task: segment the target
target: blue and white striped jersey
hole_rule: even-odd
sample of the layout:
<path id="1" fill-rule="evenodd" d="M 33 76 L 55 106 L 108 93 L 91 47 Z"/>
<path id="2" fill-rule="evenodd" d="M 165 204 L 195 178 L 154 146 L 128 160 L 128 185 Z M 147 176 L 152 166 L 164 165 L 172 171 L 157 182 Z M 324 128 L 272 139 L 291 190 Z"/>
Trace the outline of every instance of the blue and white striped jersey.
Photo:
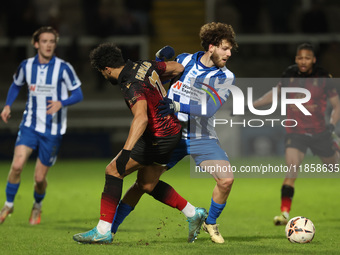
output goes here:
<path id="1" fill-rule="evenodd" d="M 52 115 L 46 115 L 48 100 L 59 101 L 64 100 L 68 98 L 68 92 L 76 89 L 82 85 L 74 70 L 70 64 L 59 58 L 54 56 L 47 64 L 40 64 L 37 56 L 24 60 L 20 65 L 16 73 L 13 77 L 15 85 L 20 86 L 27 84 L 28 88 L 28 98 L 22 120 L 20 124 L 35 130 L 35 131 L 49 135 L 61 135 L 66 132 L 67 122 L 67 107 L 63 107 L 56 113 Z"/>
<path id="2" fill-rule="evenodd" d="M 197 102 L 197 96 L 204 94 L 204 98 L 207 96 L 214 100 L 215 106 L 214 113 L 218 110 L 227 99 L 230 93 L 230 92 L 226 85 L 233 85 L 235 78 L 233 73 L 225 67 L 221 68 L 215 67 L 205 67 L 200 61 L 201 57 L 205 54 L 201 51 L 194 54 L 183 53 L 177 56 L 176 60 L 184 66 L 185 68 L 183 73 L 179 80 L 172 84 L 168 92 L 168 97 L 173 100 L 184 104 L 197 105 L 203 102 Z M 202 114 L 200 115 L 188 115 L 187 113 L 179 112 L 177 116 L 182 123 L 183 131 L 182 137 L 186 139 L 191 138 L 202 138 L 217 139 L 217 135 L 213 126 L 215 115 L 211 116 Z"/>

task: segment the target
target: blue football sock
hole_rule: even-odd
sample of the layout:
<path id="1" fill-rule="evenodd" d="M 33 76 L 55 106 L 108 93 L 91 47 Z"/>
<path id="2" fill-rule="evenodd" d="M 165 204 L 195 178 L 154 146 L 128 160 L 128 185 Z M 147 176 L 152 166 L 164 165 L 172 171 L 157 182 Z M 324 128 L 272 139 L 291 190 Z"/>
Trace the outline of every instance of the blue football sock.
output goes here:
<path id="1" fill-rule="evenodd" d="M 36 203 L 40 203 L 44 198 L 46 193 L 42 194 L 38 194 L 35 190 L 34 193 L 34 198 Z"/>
<path id="2" fill-rule="evenodd" d="M 220 215 L 226 205 L 226 203 L 222 204 L 215 203 L 212 198 L 211 200 L 211 205 L 210 207 L 208 216 L 206 220 L 205 219 L 206 224 L 216 224 L 216 220 Z"/>
<path id="3" fill-rule="evenodd" d="M 16 184 L 14 184 L 7 182 L 6 191 L 6 196 L 7 202 L 9 202 L 13 203 L 14 201 L 15 196 L 17 193 L 20 183 L 20 182 Z"/>
<path id="4" fill-rule="evenodd" d="M 111 230 L 112 233 L 116 233 L 119 226 L 130 213 L 133 209 L 134 211 L 134 207 L 131 206 L 121 201 L 120 201 L 117 208 L 112 225 Z"/>

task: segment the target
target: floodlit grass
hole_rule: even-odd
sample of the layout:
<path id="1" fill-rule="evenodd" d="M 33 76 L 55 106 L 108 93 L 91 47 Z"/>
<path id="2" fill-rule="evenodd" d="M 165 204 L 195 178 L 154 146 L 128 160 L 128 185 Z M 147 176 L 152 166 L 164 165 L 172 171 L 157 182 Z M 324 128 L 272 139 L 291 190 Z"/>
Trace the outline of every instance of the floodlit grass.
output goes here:
<path id="1" fill-rule="evenodd" d="M 221 232 L 226 240 L 225 244 L 219 245 L 211 242 L 208 234 L 202 232 L 194 244 L 186 243 L 188 228 L 186 220 L 183 214 L 175 209 L 165 206 L 147 195 L 144 195 L 137 207 L 120 227 L 112 245 L 82 245 L 73 241 L 72 235 L 89 230 L 97 224 L 99 217 L 100 198 L 103 188 L 105 167 L 109 160 L 64 160 L 60 159 L 50 171 L 48 178 L 49 184 L 44 202 L 41 225 L 30 227 L 28 220 L 33 200 L 33 174 L 34 162 L 29 162 L 24 170 L 20 187 L 15 202 L 14 213 L 0 227 L 0 254 L 160 254 L 339 254 L 340 244 L 339 190 L 340 178 L 301 178 L 297 180 L 291 216 L 305 216 L 312 220 L 316 228 L 315 239 L 309 244 L 292 244 L 285 238 L 284 227 L 274 226 L 272 221 L 274 216 L 279 213 L 282 178 L 236 178 L 234 185 L 226 207 L 218 221 Z M 170 184 L 185 198 L 194 205 L 209 209 L 212 190 L 215 184 L 214 179 L 190 178 L 189 160 L 184 160 L 173 169 L 163 175 L 162 179 Z M 233 165 L 252 165 L 264 163 L 279 164 L 283 163 L 283 158 L 251 158 L 231 161 Z M 0 162 L 0 203 L 5 202 L 5 188 L 10 162 Z M 124 191 L 135 181 L 135 173 L 124 179 Z M 307 162 L 318 162 L 316 158 L 308 158 Z"/>

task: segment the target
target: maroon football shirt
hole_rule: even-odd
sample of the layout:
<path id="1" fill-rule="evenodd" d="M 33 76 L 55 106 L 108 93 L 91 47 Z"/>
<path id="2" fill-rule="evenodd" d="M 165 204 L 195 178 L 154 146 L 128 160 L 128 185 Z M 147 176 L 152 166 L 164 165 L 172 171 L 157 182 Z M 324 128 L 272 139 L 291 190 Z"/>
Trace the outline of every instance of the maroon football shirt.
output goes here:
<path id="1" fill-rule="evenodd" d="M 291 66 L 284 72 L 283 77 L 279 86 L 284 87 L 301 87 L 310 91 L 311 95 L 311 99 L 303 105 L 312 115 L 305 115 L 294 105 L 287 105 L 287 119 L 295 119 L 299 124 L 295 127 L 286 127 L 286 133 L 315 134 L 325 131 L 326 124 L 325 121 L 325 112 L 327 104 L 327 99 L 332 97 L 338 95 L 329 73 L 320 67 L 314 67 L 312 73 L 309 75 L 304 75 L 299 72 L 297 65 Z M 289 93 L 286 98 L 297 98 L 306 96 L 298 93 Z M 295 123 L 286 122 L 286 125 L 292 125 Z"/>
<path id="2" fill-rule="evenodd" d="M 136 61 L 138 62 L 127 61 L 127 63 L 119 76 L 118 81 L 125 100 L 130 110 L 134 105 L 134 104 L 140 100 L 147 100 L 147 110 L 148 120 L 147 131 L 157 137 L 164 137 L 177 134 L 181 129 L 180 123 L 175 115 L 173 114 L 163 117 L 159 114 L 158 106 L 161 104 L 158 102 L 166 96 L 166 92 L 160 80 L 159 75 L 162 75 L 166 69 L 166 65 L 164 62 L 148 61 Z"/>

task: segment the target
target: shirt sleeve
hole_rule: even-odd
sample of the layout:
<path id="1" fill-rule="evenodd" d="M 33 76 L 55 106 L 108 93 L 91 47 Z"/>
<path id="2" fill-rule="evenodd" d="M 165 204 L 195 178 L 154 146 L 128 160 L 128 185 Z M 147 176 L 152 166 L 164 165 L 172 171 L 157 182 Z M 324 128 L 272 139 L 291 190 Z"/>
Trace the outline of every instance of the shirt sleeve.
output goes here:
<path id="1" fill-rule="evenodd" d="M 65 106 L 72 105 L 77 103 L 83 100 L 83 95 L 82 91 L 80 87 L 77 88 L 71 91 L 71 96 L 66 99 L 61 101 L 62 105 Z"/>
<path id="2" fill-rule="evenodd" d="M 65 62 L 64 70 L 63 74 L 63 78 L 67 87 L 68 90 L 71 91 L 76 89 L 81 86 L 81 82 L 78 77 L 71 64 Z"/>
<path id="3" fill-rule="evenodd" d="M 10 87 L 7 95 L 6 101 L 6 105 L 7 105 L 11 106 L 17 97 L 20 91 L 21 87 L 22 86 L 18 86 L 13 82 Z"/>
<path id="4" fill-rule="evenodd" d="M 160 77 L 166 70 L 166 64 L 165 62 L 151 61 L 150 61 L 152 64 L 154 68 Z"/>
<path id="5" fill-rule="evenodd" d="M 125 93 L 124 97 L 130 108 L 132 108 L 136 102 L 137 102 L 140 100 L 146 100 L 146 97 L 144 89 L 141 83 L 137 82 L 135 82 L 131 84 L 130 87 Z"/>
<path id="6" fill-rule="evenodd" d="M 18 86 L 22 86 L 26 84 L 26 80 L 25 76 L 26 76 L 25 68 L 27 61 L 28 60 L 26 60 L 22 62 L 17 69 L 16 73 L 13 76 L 13 83 Z"/>

